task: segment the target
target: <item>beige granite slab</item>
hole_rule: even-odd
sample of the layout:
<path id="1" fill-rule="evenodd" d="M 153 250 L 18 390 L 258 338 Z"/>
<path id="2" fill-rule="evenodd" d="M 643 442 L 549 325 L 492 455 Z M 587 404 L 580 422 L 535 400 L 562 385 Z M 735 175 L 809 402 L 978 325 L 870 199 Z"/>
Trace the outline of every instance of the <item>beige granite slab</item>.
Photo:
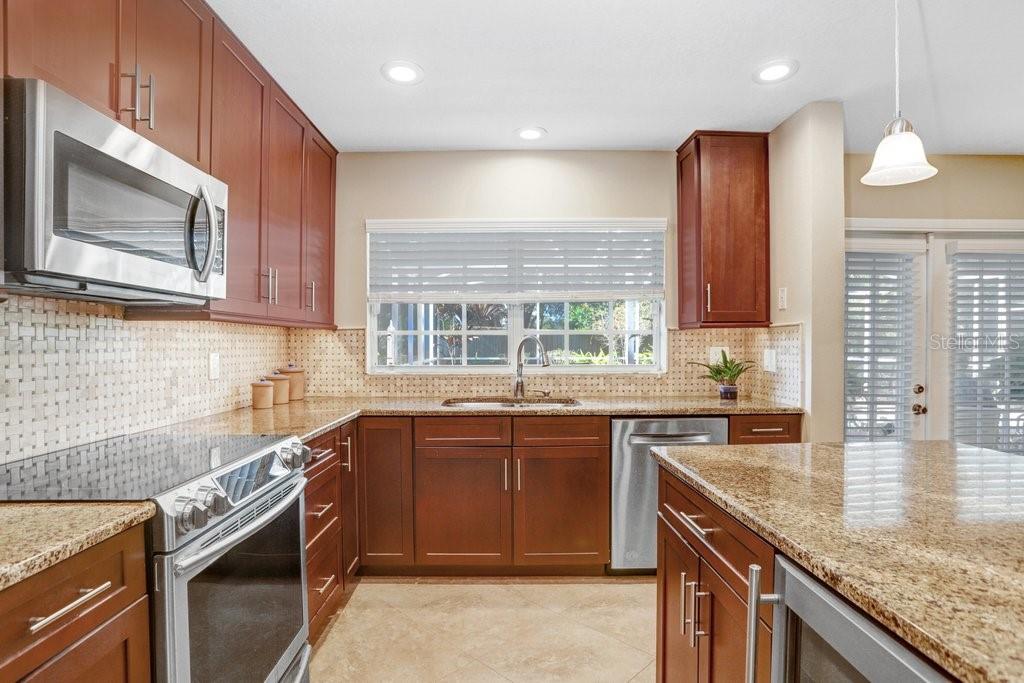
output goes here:
<path id="1" fill-rule="evenodd" d="M 955 676 L 968 681 L 1024 681 L 1024 457 L 943 441 L 922 441 L 908 443 L 843 444 L 832 443 L 749 446 L 716 446 L 658 449 L 654 456 L 666 469 L 700 491 L 787 555 Z"/>
<path id="2" fill-rule="evenodd" d="M 244 408 L 193 420 L 187 422 L 189 429 L 205 433 L 238 434 L 255 434 L 266 433 L 298 436 L 305 440 L 326 432 L 359 416 L 476 415 L 608 415 L 613 416 L 795 414 L 803 413 L 803 408 L 751 399 L 740 399 L 736 401 L 720 401 L 717 397 L 699 396 L 607 398 L 579 398 L 580 405 L 548 407 L 534 406 L 513 408 L 491 407 L 442 407 L 443 397 L 411 398 L 307 396 L 304 400 L 260 410 Z"/>
<path id="3" fill-rule="evenodd" d="M 0 591 L 150 518 L 155 514 L 154 503 L 144 501 L 120 503 L 82 503 L 66 502 L 44 503 L 0 503 Z"/>

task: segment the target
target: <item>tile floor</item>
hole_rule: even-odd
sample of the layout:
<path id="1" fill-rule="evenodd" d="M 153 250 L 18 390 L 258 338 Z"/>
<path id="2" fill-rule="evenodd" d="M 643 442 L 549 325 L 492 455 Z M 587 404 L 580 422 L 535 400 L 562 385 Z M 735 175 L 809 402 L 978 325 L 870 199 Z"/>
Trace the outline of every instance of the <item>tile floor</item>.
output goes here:
<path id="1" fill-rule="evenodd" d="M 313 683 L 340 681 L 573 681 L 643 682 L 654 681 L 656 589 L 653 577 L 637 579 L 574 579 L 402 580 L 363 579 L 315 647 L 310 671 Z"/>

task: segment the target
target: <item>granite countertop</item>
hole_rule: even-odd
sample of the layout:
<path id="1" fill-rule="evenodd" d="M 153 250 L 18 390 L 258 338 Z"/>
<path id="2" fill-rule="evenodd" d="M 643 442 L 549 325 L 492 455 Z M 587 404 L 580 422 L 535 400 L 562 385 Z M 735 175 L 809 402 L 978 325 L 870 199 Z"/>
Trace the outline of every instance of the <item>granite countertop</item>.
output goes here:
<path id="1" fill-rule="evenodd" d="M 150 518 L 155 514 L 155 506 L 150 501 L 121 503 L 0 503 L 0 591 Z"/>
<path id="2" fill-rule="evenodd" d="M 308 396 L 304 400 L 260 410 L 244 408 L 192 420 L 186 423 L 191 431 L 202 433 L 242 434 L 265 433 L 296 435 L 305 440 L 326 432 L 359 416 L 474 415 L 702 415 L 775 414 L 803 414 L 803 408 L 749 399 L 721 402 L 717 397 L 689 396 L 611 398 L 579 398 L 580 405 L 547 407 L 441 407 L 444 397 L 409 398 Z"/>
<path id="3" fill-rule="evenodd" d="M 715 446 L 656 449 L 654 456 L 663 467 L 710 498 L 781 551 L 952 674 L 967 681 L 1024 680 L 1024 457 L 943 441 L 920 441 L 907 443 L 842 444 L 831 443 L 748 446 Z"/>

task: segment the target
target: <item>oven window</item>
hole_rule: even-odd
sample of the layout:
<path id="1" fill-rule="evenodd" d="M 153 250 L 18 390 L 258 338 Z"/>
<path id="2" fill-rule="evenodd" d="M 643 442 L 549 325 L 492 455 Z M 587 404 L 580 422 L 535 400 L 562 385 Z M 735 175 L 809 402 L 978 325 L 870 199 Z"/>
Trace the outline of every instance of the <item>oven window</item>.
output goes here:
<path id="1" fill-rule="evenodd" d="M 58 236 L 116 251 L 188 268 L 191 248 L 195 250 L 195 260 L 199 265 L 205 261 L 209 240 L 209 217 L 204 203 L 195 195 L 183 191 L 59 132 L 54 138 L 54 179 L 53 233 Z M 213 271 L 223 274 L 223 249 L 219 249 Z M 218 208 L 218 226 L 223 237 L 223 211 Z M 189 248 L 186 244 L 192 215 L 194 228 Z"/>
<path id="2" fill-rule="evenodd" d="M 301 549 L 304 543 L 300 531 L 300 501 L 296 501 L 283 513 L 254 535 L 237 545 L 189 581 L 187 591 L 191 677 L 192 681 L 262 681 L 266 679 L 301 629 L 304 623 Z"/>

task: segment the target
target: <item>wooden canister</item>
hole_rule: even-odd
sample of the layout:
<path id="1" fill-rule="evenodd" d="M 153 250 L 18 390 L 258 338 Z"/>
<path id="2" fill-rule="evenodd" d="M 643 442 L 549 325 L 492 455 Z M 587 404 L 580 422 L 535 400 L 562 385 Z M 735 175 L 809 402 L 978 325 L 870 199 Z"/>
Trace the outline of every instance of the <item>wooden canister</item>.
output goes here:
<path id="1" fill-rule="evenodd" d="M 267 409 L 272 407 L 274 395 L 274 386 L 272 382 L 266 379 L 262 379 L 251 384 L 252 394 L 252 407 L 255 409 Z"/>
<path id="2" fill-rule="evenodd" d="M 285 375 L 289 378 L 289 401 L 295 401 L 303 400 L 305 392 L 305 371 L 295 363 L 289 363 L 286 367 L 278 369 L 278 372 Z"/>
<path id="3" fill-rule="evenodd" d="M 289 386 L 290 382 L 288 376 L 276 372 L 266 378 L 273 383 L 273 404 L 278 405 L 287 404 L 289 401 Z"/>

